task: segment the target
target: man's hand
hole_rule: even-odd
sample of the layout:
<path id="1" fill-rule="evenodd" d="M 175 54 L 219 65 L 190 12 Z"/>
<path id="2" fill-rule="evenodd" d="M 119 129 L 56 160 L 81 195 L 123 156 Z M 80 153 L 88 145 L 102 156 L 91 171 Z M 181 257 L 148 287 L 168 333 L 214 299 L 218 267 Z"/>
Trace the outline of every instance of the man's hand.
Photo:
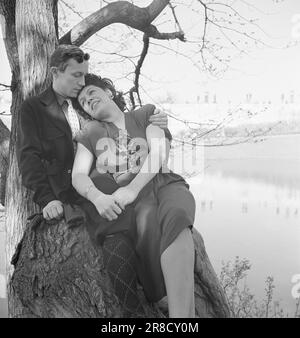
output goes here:
<path id="1" fill-rule="evenodd" d="M 126 187 L 122 187 L 115 191 L 112 196 L 113 196 L 115 200 L 123 210 L 125 207 L 133 202 L 134 202 L 137 197 L 138 193 L 136 192 L 132 189 L 128 188 L 128 186 L 124 186 Z"/>
<path id="2" fill-rule="evenodd" d="M 117 219 L 119 214 L 123 213 L 122 212 L 121 208 L 117 205 L 113 196 L 111 195 L 102 194 L 102 195 L 97 198 L 93 202 L 97 210 L 101 216 L 109 220 L 110 221 Z"/>
<path id="3" fill-rule="evenodd" d="M 165 129 L 168 128 L 168 118 L 166 113 L 165 113 L 161 110 L 157 108 L 154 111 L 153 115 L 150 116 L 149 121 L 150 122 L 154 125 L 160 127 L 161 129 Z"/>
<path id="4" fill-rule="evenodd" d="M 43 217 L 47 220 L 49 221 L 53 219 L 60 219 L 63 215 L 63 206 L 61 201 L 57 200 L 54 200 L 50 202 L 43 208 Z"/>

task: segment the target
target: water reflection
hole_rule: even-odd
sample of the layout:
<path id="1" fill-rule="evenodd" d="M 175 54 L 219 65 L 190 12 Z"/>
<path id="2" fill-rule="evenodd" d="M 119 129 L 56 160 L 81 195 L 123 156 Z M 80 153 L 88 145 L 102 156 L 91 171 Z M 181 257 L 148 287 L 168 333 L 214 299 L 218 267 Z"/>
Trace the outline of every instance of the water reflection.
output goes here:
<path id="1" fill-rule="evenodd" d="M 197 209 L 195 225 L 204 237 L 208 253 L 218 274 L 220 272 L 222 261 L 226 262 L 238 256 L 249 259 L 253 266 L 246 281 L 259 300 L 264 297 L 264 281 L 268 275 L 274 276 L 276 286 L 274 298 L 282 301 L 283 308 L 292 314 L 295 309 L 295 302 L 291 295 L 291 277 L 295 274 L 300 273 L 300 227 L 298 210 L 300 203 L 300 188 L 294 185 L 285 184 L 276 184 L 280 181 L 263 180 L 256 176 L 228 175 L 229 171 L 225 169 L 225 173 L 219 171 L 207 172 L 202 180 L 192 177 L 189 181 L 196 200 Z"/>
<path id="2" fill-rule="evenodd" d="M 294 206 L 289 207 L 279 206 L 276 207 L 276 203 L 268 207 L 268 203 L 264 202 L 258 201 L 257 206 L 259 208 L 268 209 L 269 207 L 270 211 L 270 212 L 274 213 L 279 216 L 283 216 L 286 218 L 293 217 L 298 218 L 299 215 L 298 208 Z M 201 201 L 197 207 L 197 208 L 201 207 L 201 212 L 212 212 L 214 209 L 214 202 L 211 200 L 201 200 Z M 240 206 L 239 209 L 240 209 L 242 213 L 247 214 L 249 210 L 249 207 L 248 202 L 240 202 Z"/>

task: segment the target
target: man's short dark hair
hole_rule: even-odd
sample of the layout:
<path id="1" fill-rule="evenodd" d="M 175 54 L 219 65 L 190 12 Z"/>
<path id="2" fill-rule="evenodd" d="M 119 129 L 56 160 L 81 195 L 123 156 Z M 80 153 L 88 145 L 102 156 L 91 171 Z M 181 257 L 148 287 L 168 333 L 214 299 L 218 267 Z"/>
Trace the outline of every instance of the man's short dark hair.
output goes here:
<path id="1" fill-rule="evenodd" d="M 74 45 L 63 45 L 63 44 L 58 46 L 52 54 L 50 58 L 50 67 L 56 67 L 62 72 L 66 69 L 67 65 L 67 61 L 70 59 L 74 59 L 79 63 L 89 60 L 90 56 L 88 53 L 84 53 L 80 48 Z"/>

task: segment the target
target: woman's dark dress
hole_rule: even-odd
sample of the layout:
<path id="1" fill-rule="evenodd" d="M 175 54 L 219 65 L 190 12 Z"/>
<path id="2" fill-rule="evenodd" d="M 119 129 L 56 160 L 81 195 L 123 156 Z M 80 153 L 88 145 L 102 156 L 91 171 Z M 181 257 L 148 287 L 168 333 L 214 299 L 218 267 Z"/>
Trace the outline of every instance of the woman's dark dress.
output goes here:
<path id="1" fill-rule="evenodd" d="M 195 200 L 189 190 L 189 186 L 181 176 L 170 171 L 166 173 L 160 172 L 144 187 L 133 204 L 127 206 L 124 212 L 119 216 L 117 221 L 108 221 L 101 217 L 94 206 L 89 201 L 82 206 L 86 212 L 88 230 L 93 240 L 101 243 L 105 237 L 121 231 L 127 231 L 135 244 L 138 258 L 138 265 L 137 270 L 139 279 L 144 289 L 145 294 L 149 301 L 156 302 L 166 295 L 166 291 L 160 261 L 161 255 L 183 230 L 188 227 L 192 228 L 195 212 Z M 118 140 L 120 130 L 112 123 L 94 121 L 88 123 L 77 138 L 78 142 L 82 144 L 96 157 L 90 175 L 92 180 L 98 189 L 107 194 L 113 193 L 119 186 L 111 173 L 99 173 L 103 160 L 100 155 L 104 153 L 98 141 L 107 138 Z M 130 139 L 139 138 L 146 140 L 146 129 L 149 124 L 149 118 L 155 109 L 154 105 L 147 105 L 139 109 L 125 114 L 125 126 Z"/>

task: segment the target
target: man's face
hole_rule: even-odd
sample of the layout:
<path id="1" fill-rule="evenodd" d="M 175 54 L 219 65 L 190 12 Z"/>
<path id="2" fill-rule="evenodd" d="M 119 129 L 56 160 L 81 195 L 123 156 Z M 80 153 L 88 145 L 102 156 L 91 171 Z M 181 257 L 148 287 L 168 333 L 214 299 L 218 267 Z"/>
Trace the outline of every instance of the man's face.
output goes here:
<path id="1" fill-rule="evenodd" d="M 101 121 L 109 121 L 111 115 L 112 109 L 115 109 L 115 104 L 111 97 L 112 97 L 112 92 L 108 89 L 104 90 L 96 86 L 92 85 L 87 85 L 81 92 L 78 97 L 78 101 L 83 109 L 87 113 L 94 118 Z"/>
<path id="2" fill-rule="evenodd" d="M 67 62 L 67 67 L 63 72 L 55 68 L 53 72 L 53 82 L 56 88 L 60 95 L 73 98 L 77 97 L 79 92 L 85 84 L 84 76 L 88 73 L 89 62 L 84 60 L 82 63 L 78 63 L 75 59 L 69 59 Z"/>

